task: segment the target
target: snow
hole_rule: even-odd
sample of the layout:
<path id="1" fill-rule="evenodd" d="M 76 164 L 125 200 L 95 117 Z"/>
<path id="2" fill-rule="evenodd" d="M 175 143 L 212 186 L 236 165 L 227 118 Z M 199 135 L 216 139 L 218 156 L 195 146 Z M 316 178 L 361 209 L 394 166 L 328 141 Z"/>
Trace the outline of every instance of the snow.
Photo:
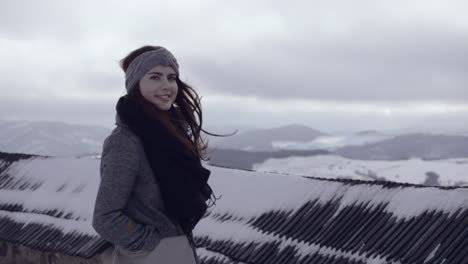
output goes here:
<path id="1" fill-rule="evenodd" d="M 217 197 L 221 196 L 214 207 L 214 213 L 235 215 L 238 219 L 250 219 L 270 210 L 280 210 L 293 212 L 309 201 L 317 200 L 324 204 L 336 199 L 341 199 L 339 210 L 350 205 L 368 203 L 372 206 L 376 206 L 382 203 L 388 204 L 387 211 L 392 212 L 396 217 L 405 218 L 417 215 L 427 210 L 437 210 L 449 213 L 455 213 L 458 209 L 468 207 L 468 190 L 464 188 L 445 190 L 433 187 L 427 188 L 385 188 L 379 185 L 366 184 L 352 185 L 335 182 L 308 179 L 303 177 L 237 170 L 209 166 L 205 164 L 211 170 L 210 183 Z M 25 210 L 42 210 L 57 209 L 65 213 L 73 213 L 73 217 L 79 217 L 83 221 L 91 222 L 93 207 L 99 184 L 99 160 L 92 158 L 75 159 L 71 158 L 36 158 L 16 162 L 8 169 L 8 173 L 16 178 L 28 179 L 33 182 L 42 182 L 37 190 L 9 190 L 5 189 L 0 191 L 0 200 L 6 204 L 21 204 Z M 60 192 L 56 191 L 65 183 L 65 187 Z"/>
<path id="2" fill-rule="evenodd" d="M 41 211 L 52 210 L 56 209 L 65 214 L 72 213 L 72 220 L 79 217 L 79 221 L 73 221 L 45 215 L 29 213 L 10 212 L 0 211 L 3 215 L 7 215 L 11 218 L 21 222 L 27 223 L 31 221 L 47 224 L 54 224 L 68 232 L 70 230 L 77 230 L 89 234 L 96 234 L 91 227 L 92 216 L 94 203 L 99 183 L 99 160 L 93 159 L 51 158 L 37 158 L 33 159 L 16 161 L 4 173 L 14 176 L 15 179 L 35 183 L 40 183 L 40 186 L 35 190 L 13 190 L 7 188 L 0 190 L 0 200 L 2 204 L 21 205 L 25 211 L 31 212 L 32 210 Z M 59 192 L 56 191 L 65 183 L 65 187 Z"/>
<path id="3" fill-rule="evenodd" d="M 204 163 L 211 172 L 209 182 L 217 197 L 221 197 L 214 206 L 209 208 L 210 215 L 202 219 L 195 229 L 195 234 L 200 236 L 207 235 L 214 240 L 227 240 L 240 243 L 280 241 L 279 249 L 293 245 L 300 255 L 310 254 L 311 251 L 317 251 L 324 255 L 343 256 L 350 259 L 363 260 L 364 256 L 329 248 L 316 244 L 309 244 L 296 240 L 262 232 L 246 223 L 268 211 L 284 211 L 292 214 L 307 202 L 316 201 L 323 205 L 336 200 L 340 201 L 337 213 L 347 206 L 367 204 L 370 209 L 382 204 L 386 205 L 385 210 L 393 215 L 395 220 L 404 220 L 421 214 L 427 211 L 435 210 L 451 215 L 468 208 L 468 188 L 444 189 L 433 187 L 416 188 L 412 187 L 387 188 L 380 185 L 368 183 L 346 184 L 342 182 L 313 179 L 298 176 L 238 170 L 210 166 Z M 72 220 L 34 213 L 0 211 L 0 217 L 7 217 L 22 223 L 38 223 L 59 228 L 66 233 L 74 232 L 92 235 L 97 235 L 92 227 L 92 216 L 94 203 L 99 185 L 99 160 L 94 158 L 36 158 L 28 160 L 21 160 L 12 164 L 6 172 L 17 180 L 21 179 L 42 184 L 35 190 L 15 190 L 7 188 L 0 190 L 0 200 L 4 204 L 13 204 L 22 205 L 25 210 L 51 210 L 56 209 L 65 213 L 72 213 Z M 224 257 L 214 252 L 201 250 L 203 256 Z M 386 263 L 377 255 L 371 260 L 366 259 L 367 263 Z M 398 164 L 382 163 L 379 168 L 395 169 Z M 233 215 L 232 219 L 222 221 L 217 217 L 226 214 Z M 324 166 L 309 160 L 318 171 L 325 170 Z M 454 161 L 442 161 L 447 164 L 468 166 L 463 162 L 459 164 Z M 356 162 L 350 167 L 357 168 L 365 164 Z M 294 158 L 287 161 L 284 166 L 295 163 Z M 352 162 L 343 158 L 340 166 Z M 309 158 L 305 158 L 300 162 L 306 162 Z M 324 160 L 331 157 L 323 156 Z M 64 185 L 63 189 L 56 191 Z"/>
<path id="4" fill-rule="evenodd" d="M 23 223 L 25 224 L 22 229 L 26 228 L 28 224 L 34 223 L 35 224 L 40 224 L 51 227 L 61 230 L 64 234 L 75 233 L 81 233 L 87 235 L 93 236 L 97 236 L 97 234 L 90 223 L 86 221 L 71 221 L 66 219 L 60 218 L 56 218 L 45 215 L 20 212 L 12 212 L 0 211 L 0 218 L 8 218 L 18 223 Z"/>
<path id="5" fill-rule="evenodd" d="M 269 159 L 264 162 L 253 165 L 253 170 L 263 172 L 281 173 L 287 175 L 299 175 L 326 178 L 348 178 L 364 180 L 375 180 L 376 177 L 383 178 L 389 181 L 419 184 L 423 184 L 427 177 L 427 172 L 433 172 L 440 176 L 438 179 L 439 183 L 444 186 L 451 186 L 457 184 L 468 185 L 468 158 L 463 158 L 440 160 L 426 160 L 416 159 L 393 161 L 379 161 L 357 160 L 349 159 L 333 155 L 320 155 L 308 157 L 293 157 L 277 159 Z"/>
<path id="6" fill-rule="evenodd" d="M 216 195 L 222 197 L 210 211 L 209 217 L 203 218 L 197 226 L 194 232 L 197 236 L 206 236 L 215 241 L 228 241 L 244 245 L 263 244 L 270 242 L 279 242 L 278 251 L 290 245 L 295 248 L 297 257 L 309 255 L 316 252 L 324 256 L 329 255 L 374 264 L 381 264 L 388 263 L 386 256 L 374 255 L 370 257 L 362 253 L 343 251 L 318 244 L 309 243 L 271 233 L 264 232 L 246 223 L 270 210 L 282 210 L 292 214 L 307 202 L 317 200 L 321 205 L 339 199 L 339 205 L 335 216 L 347 206 L 353 206 L 367 204 L 367 208 L 375 208 L 379 205 L 386 205 L 385 211 L 392 214 L 392 218 L 397 221 L 408 220 L 425 212 L 435 210 L 446 214 L 450 216 L 468 208 L 468 188 L 442 189 L 435 187 L 407 187 L 387 188 L 380 185 L 368 183 L 352 184 L 345 184 L 341 182 L 312 179 L 302 177 L 244 171 L 208 166 L 212 173 L 209 181 Z M 218 218 L 226 214 L 235 216 L 227 220 Z M 209 253 L 202 253 L 203 256 L 210 256 Z"/>
<path id="7" fill-rule="evenodd" d="M 434 187 L 416 188 L 412 187 L 404 188 L 385 188 L 380 185 L 368 184 L 353 185 L 321 180 L 308 179 L 303 177 L 293 176 L 286 177 L 282 175 L 235 170 L 209 166 L 208 167 L 212 172 L 209 182 L 212 186 L 216 196 L 222 195 L 221 199 L 216 202 L 213 213 L 227 213 L 244 218 L 252 218 L 270 210 L 281 210 L 294 212 L 307 202 L 318 200 L 322 205 L 336 199 L 340 199 L 339 210 L 351 205 L 368 204 L 375 207 L 383 203 L 387 205 L 386 210 L 398 218 L 408 218 L 416 216 L 428 210 L 438 210 L 451 215 L 461 209 L 468 209 L 468 188 L 461 188 L 450 190 L 441 189 Z"/>
<path id="8" fill-rule="evenodd" d="M 351 260 L 360 261 L 364 261 L 367 259 L 364 255 L 339 250 L 321 245 L 322 244 L 310 244 L 294 239 L 287 237 L 262 232 L 259 230 L 248 225 L 244 222 L 234 221 L 225 221 L 223 222 L 217 221 L 211 218 L 204 218 L 197 226 L 194 232 L 195 235 L 208 236 L 213 240 L 220 241 L 228 241 L 240 244 L 246 245 L 255 243 L 257 245 L 273 242 L 279 243 L 278 250 L 280 251 L 287 247 L 293 247 L 297 252 L 295 255 L 301 258 L 311 254 L 317 252 L 324 256 L 328 255 L 338 257 L 336 258 L 343 257 Z M 376 257 L 374 261 L 379 260 Z"/>
<path id="9" fill-rule="evenodd" d="M 397 188 L 383 188 L 379 186 L 364 186 L 360 185 L 349 188 L 342 192 L 342 199 L 339 206 L 338 212 L 346 206 L 364 204 L 369 203 L 369 207 L 375 207 L 381 204 L 387 204 L 385 211 L 390 212 L 397 218 L 410 218 L 421 214 L 427 211 L 434 210 L 444 212 L 450 215 L 456 212 L 460 209 L 468 207 L 468 189 L 443 190 L 431 187 L 427 188 L 407 188 L 403 189 Z"/>
<path id="10" fill-rule="evenodd" d="M 228 263 L 235 262 L 223 255 L 212 251 L 207 250 L 204 248 L 197 248 L 196 251 L 197 251 L 197 255 L 201 258 L 206 257 L 210 259 L 213 259 L 224 263 Z M 240 264 L 244 264 L 244 262 L 241 262 L 237 261 L 234 263 Z"/>
<path id="11" fill-rule="evenodd" d="M 435 254 L 440 247 L 441 246 L 440 242 L 437 246 L 437 247 L 434 248 L 428 256 L 424 262 L 426 263 L 427 262 L 432 259 L 435 255 Z"/>

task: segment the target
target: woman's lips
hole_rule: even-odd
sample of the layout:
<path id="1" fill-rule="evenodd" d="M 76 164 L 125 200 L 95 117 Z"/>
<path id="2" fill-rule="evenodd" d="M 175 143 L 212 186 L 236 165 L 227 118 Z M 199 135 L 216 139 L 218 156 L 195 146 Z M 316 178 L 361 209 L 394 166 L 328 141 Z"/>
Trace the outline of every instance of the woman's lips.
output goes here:
<path id="1" fill-rule="evenodd" d="M 169 95 L 156 95 L 156 97 L 163 101 L 169 101 L 170 97 Z"/>

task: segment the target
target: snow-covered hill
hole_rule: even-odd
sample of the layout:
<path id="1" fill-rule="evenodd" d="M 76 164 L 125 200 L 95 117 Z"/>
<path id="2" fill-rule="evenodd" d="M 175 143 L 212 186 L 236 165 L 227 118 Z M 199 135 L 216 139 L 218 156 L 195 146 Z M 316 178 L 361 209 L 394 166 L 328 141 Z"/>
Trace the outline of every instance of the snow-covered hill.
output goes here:
<path id="1" fill-rule="evenodd" d="M 0 121 L 0 151 L 16 153 L 22 153 L 53 156 L 80 156 L 100 154 L 102 150 L 102 145 L 104 138 L 112 131 L 108 128 L 95 126 L 74 125 L 57 122 L 42 122 L 20 121 Z"/>
<path id="2" fill-rule="evenodd" d="M 349 159 L 333 155 L 319 155 L 321 156 L 303 157 L 293 157 L 278 159 L 268 159 L 267 161 L 253 165 L 253 170 L 263 172 L 268 172 L 279 173 L 289 175 L 298 175 L 328 178 L 347 178 L 365 180 L 383 180 L 419 184 L 450 186 L 468 186 L 468 158 L 451 159 L 441 160 L 426 160 L 416 159 L 392 161 L 377 161 L 357 160 Z"/>

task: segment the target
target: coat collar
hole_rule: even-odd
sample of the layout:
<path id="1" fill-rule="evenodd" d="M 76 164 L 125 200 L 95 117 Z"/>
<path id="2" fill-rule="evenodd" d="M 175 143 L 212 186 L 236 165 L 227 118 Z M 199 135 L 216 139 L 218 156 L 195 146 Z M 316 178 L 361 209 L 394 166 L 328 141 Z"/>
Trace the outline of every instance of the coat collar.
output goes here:
<path id="1" fill-rule="evenodd" d="M 130 127 L 125 123 L 123 122 L 118 113 L 116 113 L 115 121 L 115 125 L 123 127 L 128 127 L 126 128 Z"/>

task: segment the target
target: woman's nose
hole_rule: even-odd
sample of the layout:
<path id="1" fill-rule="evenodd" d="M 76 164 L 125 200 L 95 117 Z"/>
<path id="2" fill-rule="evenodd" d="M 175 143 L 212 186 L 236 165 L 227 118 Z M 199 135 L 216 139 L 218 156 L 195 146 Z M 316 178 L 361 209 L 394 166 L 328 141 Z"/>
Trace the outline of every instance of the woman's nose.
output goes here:
<path id="1" fill-rule="evenodd" d="M 163 83 L 163 87 L 168 88 L 172 85 L 171 84 L 169 80 L 168 79 L 164 79 Z"/>

